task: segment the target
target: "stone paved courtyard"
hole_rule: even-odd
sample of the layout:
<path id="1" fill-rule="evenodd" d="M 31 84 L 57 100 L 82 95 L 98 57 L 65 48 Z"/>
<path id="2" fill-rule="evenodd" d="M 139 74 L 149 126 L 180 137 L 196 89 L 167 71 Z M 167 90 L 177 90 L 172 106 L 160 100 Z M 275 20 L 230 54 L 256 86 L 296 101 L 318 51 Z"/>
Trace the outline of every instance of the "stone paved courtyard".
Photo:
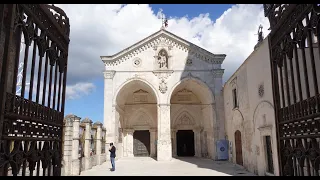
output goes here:
<path id="1" fill-rule="evenodd" d="M 110 172 L 111 163 L 107 162 L 99 166 L 96 166 L 89 170 L 82 172 L 80 176 L 256 176 L 243 168 L 237 165 L 235 165 L 229 162 L 221 161 L 213 161 L 208 159 L 189 157 L 191 158 L 184 158 L 174 159 L 169 162 L 160 162 L 155 160 L 151 158 L 123 158 L 116 161 L 116 172 Z"/>

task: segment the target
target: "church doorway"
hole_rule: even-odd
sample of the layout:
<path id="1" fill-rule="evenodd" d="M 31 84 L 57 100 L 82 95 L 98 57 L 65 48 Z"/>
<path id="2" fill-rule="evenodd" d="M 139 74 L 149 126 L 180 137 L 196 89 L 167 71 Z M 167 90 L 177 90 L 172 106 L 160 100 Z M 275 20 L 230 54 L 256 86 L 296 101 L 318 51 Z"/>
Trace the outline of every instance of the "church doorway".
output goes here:
<path id="1" fill-rule="evenodd" d="M 133 136 L 134 141 L 133 142 L 133 153 L 134 157 L 149 157 L 150 155 L 150 132 L 147 130 L 137 130 L 139 131 L 134 131 Z"/>
<path id="2" fill-rule="evenodd" d="M 178 130 L 176 135 L 177 143 L 177 156 L 193 156 L 195 155 L 194 140 L 194 132 L 191 130 Z"/>

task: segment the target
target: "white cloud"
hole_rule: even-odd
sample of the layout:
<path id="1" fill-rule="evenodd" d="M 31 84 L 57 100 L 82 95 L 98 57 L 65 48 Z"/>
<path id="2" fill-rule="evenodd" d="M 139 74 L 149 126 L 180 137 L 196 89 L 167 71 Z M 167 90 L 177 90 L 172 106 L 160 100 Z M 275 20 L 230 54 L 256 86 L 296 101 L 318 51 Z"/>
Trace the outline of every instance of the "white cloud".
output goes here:
<path id="1" fill-rule="evenodd" d="M 68 94 L 76 94 L 77 87 L 82 87 L 85 95 L 87 89 L 91 92 L 92 84 L 86 83 L 97 77 L 102 77 L 103 64 L 98 56 L 105 55 L 111 55 L 158 31 L 161 25 L 161 21 L 156 14 L 159 12 L 154 12 L 149 5 L 139 4 L 122 5 L 106 4 L 98 4 L 90 5 L 86 4 L 72 5 L 62 4 L 57 6 L 62 8 L 67 14 L 70 20 L 71 30 L 70 36 L 71 40 L 69 51 L 68 86 Z M 257 34 L 258 27 L 261 23 L 264 28 L 264 34 L 267 35 L 269 26 L 268 20 L 264 17 L 262 5 L 239 4 L 225 11 L 217 20 L 210 19 L 209 13 L 201 14 L 191 19 L 186 17 L 169 17 L 169 31 L 214 53 L 223 53 L 228 55 L 223 64 L 225 70 L 225 81 L 235 71 L 252 51 L 258 39 Z M 167 10 L 163 9 L 164 13 Z"/>
<path id="2" fill-rule="evenodd" d="M 90 83 L 83 82 L 79 82 L 79 83 L 72 85 L 67 86 L 66 91 L 66 95 L 67 99 L 75 99 L 80 97 L 84 95 L 87 95 L 95 90 L 95 88 L 94 84 Z"/>

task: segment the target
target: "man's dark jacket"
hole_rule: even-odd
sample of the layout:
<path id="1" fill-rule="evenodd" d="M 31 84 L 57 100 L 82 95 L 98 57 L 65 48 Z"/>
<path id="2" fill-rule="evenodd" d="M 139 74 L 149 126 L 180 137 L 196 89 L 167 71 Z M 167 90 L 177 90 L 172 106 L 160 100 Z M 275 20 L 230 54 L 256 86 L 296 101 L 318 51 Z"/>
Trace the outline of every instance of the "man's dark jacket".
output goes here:
<path id="1" fill-rule="evenodd" d="M 113 147 L 108 151 L 110 152 L 110 156 L 111 158 L 115 158 L 116 156 L 116 152 L 115 154 L 116 150 L 115 146 L 111 146 Z"/>

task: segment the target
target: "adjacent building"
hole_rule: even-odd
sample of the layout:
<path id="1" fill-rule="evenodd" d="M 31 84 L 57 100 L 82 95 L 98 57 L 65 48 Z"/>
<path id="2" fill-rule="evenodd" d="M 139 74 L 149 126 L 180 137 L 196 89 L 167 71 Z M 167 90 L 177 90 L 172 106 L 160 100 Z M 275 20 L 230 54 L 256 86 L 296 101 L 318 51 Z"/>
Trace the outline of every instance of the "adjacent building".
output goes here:
<path id="1" fill-rule="evenodd" d="M 230 161 L 243 166 L 250 171 L 260 175 L 279 175 L 278 165 L 276 132 L 273 99 L 272 84 L 270 64 L 269 46 L 268 37 L 257 44 L 256 48 L 230 78 L 226 82 L 223 89 L 225 112 L 225 123 L 226 139 L 229 140 L 229 157 Z"/>

